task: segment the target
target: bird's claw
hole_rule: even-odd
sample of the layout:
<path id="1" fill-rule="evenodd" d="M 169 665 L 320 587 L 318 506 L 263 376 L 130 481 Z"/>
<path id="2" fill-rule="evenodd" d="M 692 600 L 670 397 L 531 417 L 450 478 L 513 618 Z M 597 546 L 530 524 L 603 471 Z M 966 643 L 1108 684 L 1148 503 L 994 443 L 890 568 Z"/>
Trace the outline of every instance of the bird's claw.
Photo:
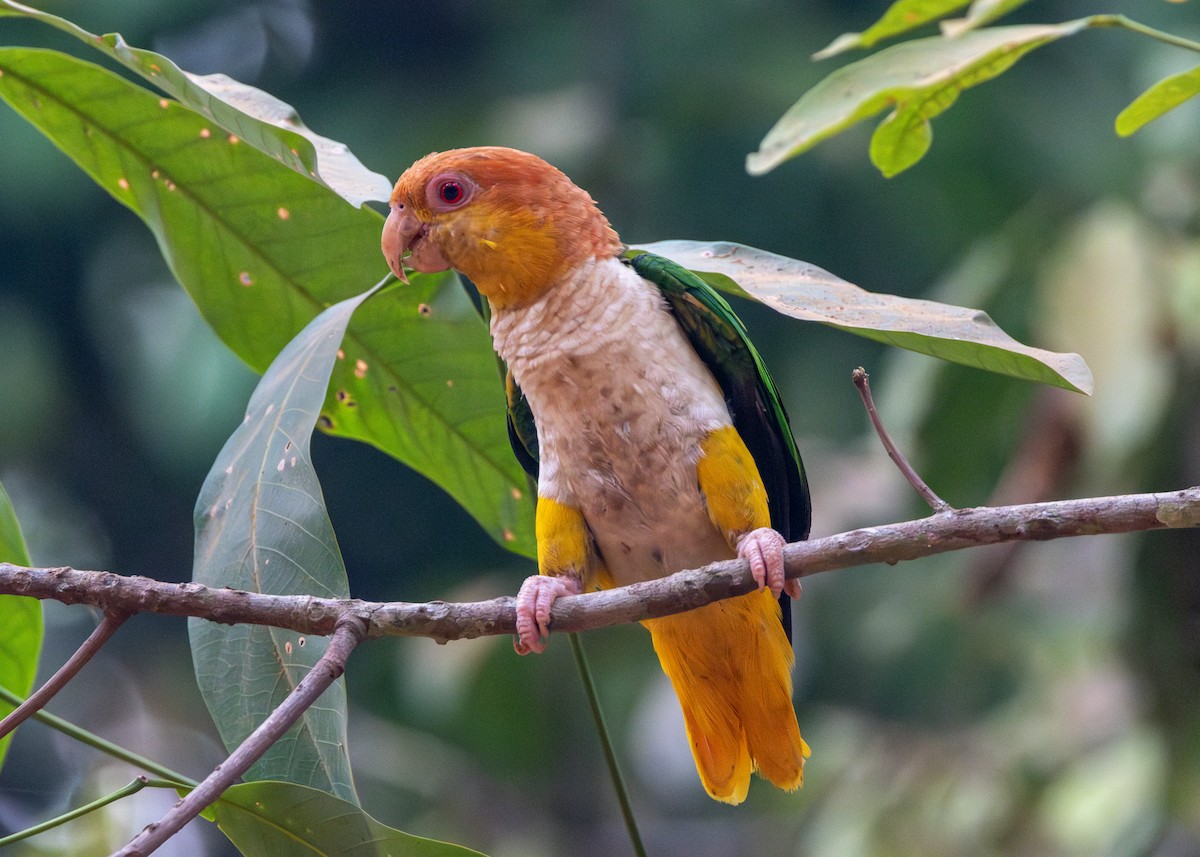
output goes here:
<path id="1" fill-rule="evenodd" d="M 570 575 L 558 576 L 532 575 L 525 580 L 516 597 L 516 635 L 513 641 L 514 650 L 522 656 L 531 652 L 540 653 L 544 651 L 550 628 L 550 616 L 553 603 L 559 596 L 580 594 L 583 590 L 579 579 Z"/>
<path id="2" fill-rule="evenodd" d="M 794 599 L 798 599 L 803 591 L 798 579 L 786 579 L 785 574 L 783 550 L 786 544 L 784 537 L 774 529 L 764 527 L 752 531 L 741 537 L 737 546 L 738 557 L 747 561 L 759 588 L 768 587 L 777 598 L 782 591 Z"/>

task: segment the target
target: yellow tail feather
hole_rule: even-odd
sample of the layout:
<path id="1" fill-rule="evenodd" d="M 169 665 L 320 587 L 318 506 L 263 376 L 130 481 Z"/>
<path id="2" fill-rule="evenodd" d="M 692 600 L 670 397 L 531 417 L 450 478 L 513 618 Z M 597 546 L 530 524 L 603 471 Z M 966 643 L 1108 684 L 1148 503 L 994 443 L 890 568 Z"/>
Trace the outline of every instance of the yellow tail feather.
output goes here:
<path id="1" fill-rule="evenodd" d="M 708 794 L 717 800 L 737 805 L 745 799 L 752 769 L 782 789 L 793 790 L 802 785 L 804 760 L 810 751 L 801 737 L 791 700 L 793 654 L 779 620 L 779 604 L 769 592 L 763 591 L 711 604 L 691 612 L 643 622 L 649 629 L 662 666 L 679 698 L 700 778 Z"/>

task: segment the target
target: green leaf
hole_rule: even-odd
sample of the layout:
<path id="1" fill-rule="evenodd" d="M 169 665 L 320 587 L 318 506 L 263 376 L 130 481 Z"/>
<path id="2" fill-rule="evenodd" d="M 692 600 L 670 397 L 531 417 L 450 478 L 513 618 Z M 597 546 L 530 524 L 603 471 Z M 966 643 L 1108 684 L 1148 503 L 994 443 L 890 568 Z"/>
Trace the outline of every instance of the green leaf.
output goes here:
<path id="1" fill-rule="evenodd" d="M 984 370 L 1091 394 L 1092 374 L 1080 355 L 1056 353 L 1026 346 L 1009 337 L 983 312 L 939 303 L 868 292 L 808 263 L 734 243 L 679 240 L 639 245 L 633 252 L 648 251 L 673 260 L 694 271 L 716 288 L 766 305 L 791 317 L 820 323 L 895 346 Z"/>
<path id="2" fill-rule="evenodd" d="M 42 605 L 34 598 L 5 595 L 0 597 L 0 685 L 24 698 L 31 692 L 36 675 L 43 634 Z M 2 485 L 0 485 L 0 561 L 26 566 L 31 564 L 11 501 Z M 0 741 L 0 766 L 2 766 L 12 734 Z M 0 719 L 11 712 L 15 706 L 0 700 Z"/>
<path id="3" fill-rule="evenodd" d="M 870 47 L 882 40 L 910 31 L 968 5 L 969 0 L 896 0 L 885 12 L 881 18 L 866 30 L 860 33 L 844 33 L 823 49 L 813 55 L 813 59 L 818 60 L 828 58 L 852 49 Z"/>
<path id="4" fill-rule="evenodd" d="M 327 308 L 282 351 L 264 375 L 251 398 L 243 424 L 236 429 L 216 459 L 201 490 L 195 509 L 196 538 L 193 580 L 204 585 L 278 595 L 309 595 L 342 599 L 350 597 L 347 576 L 309 452 L 310 440 L 351 314 L 374 290 Z M 226 625 L 191 618 L 189 628 L 197 681 L 226 747 L 232 751 L 283 701 L 326 650 L 328 641 L 320 637 L 307 638 L 283 629 L 248 624 Z M 312 786 L 356 803 L 346 743 L 345 684 L 340 678 L 248 772 L 249 779 L 280 779 Z"/>
<path id="5" fill-rule="evenodd" d="M 462 846 L 416 836 L 385 826 L 354 805 L 322 792 L 285 782 L 257 782 L 233 785 L 203 815 L 214 821 L 242 854 L 255 857 L 297 857 L 303 855 L 349 857 L 482 857 L 481 853 Z"/>
<path id="6" fill-rule="evenodd" d="M 273 157 L 286 166 L 329 187 L 353 205 L 358 206 L 369 200 L 388 200 L 392 184 L 385 176 L 368 170 L 343 144 L 318 135 L 305 126 L 294 108 L 262 90 L 238 82 L 222 74 L 195 75 L 181 69 L 168 58 L 160 54 L 128 45 L 119 33 L 96 35 L 63 18 L 8 0 L 0 0 L 0 16 L 32 18 L 69 34 L 120 63 L 250 145 Z"/>
<path id="7" fill-rule="evenodd" d="M 763 174 L 818 143 L 893 105 L 895 111 L 879 126 L 871 145 L 872 162 L 887 176 L 895 175 L 919 159 L 928 148 L 931 135 L 929 120 L 952 105 L 961 91 L 997 76 L 1032 49 L 1084 29 L 1092 19 L 1081 19 L 1060 24 L 1000 27 L 968 32 L 957 38 L 932 37 L 899 44 L 833 72 L 801 97 L 765 136 L 758 151 L 747 156 L 747 170 L 752 174 Z"/>
<path id="8" fill-rule="evenodd" d="M 1118 115 L 1115 121 L 1116 132 L 1123 137 L 1132 135 L 1147 123 L 1171 110 L 1200 93 L 1200 65 L 1190 70 L 1160 80 L 1140 95 Z"/>
<path id="9" fill-rule="evenodd" d="M 353 208 L 331 191 L 250 146 L 215 132 L 212 121 L 89 63 L 51 51 L 5 47 L 0 50 L 0 95 L 71 157 L 102 187 L 147 222 L 173 271 L 218 335 L 249 365 L 261 372 L 291 337 L 324 307 L 363 290 L 386 272 L 378 243 L 383 220 L 374 210 Z M 533 507 L 522 471 L 510 451 L 505 430 L 503 393 L 486 327 L 472 310 L 453 274 L 414 275 L 412 287 L 393 290 L 370 304 L 352 322 L 345 346 L 346 359 L 337 363 L 322 429 L 371 442 L 442 486 L 508 549 L 533 555 Z"/>
<path id="10" fill-rule="evenodd" d="M 1028 0 L 976 0 L 971 5 L 966 16 L 962 18 L 943 21 L 940 26 L 944 36 L 955 37 L 971 29 L 977 28 L 996 20 L 1028 2 Z"/>

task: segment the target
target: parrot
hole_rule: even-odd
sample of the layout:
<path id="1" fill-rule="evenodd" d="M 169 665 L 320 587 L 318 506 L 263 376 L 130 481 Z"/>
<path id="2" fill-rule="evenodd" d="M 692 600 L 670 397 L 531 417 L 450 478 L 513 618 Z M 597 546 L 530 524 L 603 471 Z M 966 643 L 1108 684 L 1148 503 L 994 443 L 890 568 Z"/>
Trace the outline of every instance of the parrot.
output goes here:
<path id="1" fill-rule="evenodd" d="M 405 268 L 428 274 L 453 269 L 471 282 L 487 305 L 491 341 L 505 368 L 509 436 L 516 456 L 536 484 L 535 536 L 538 573 L 525 580 L 516 596 L 516 653 L 543 652 L 555 598 L 644 581 L 739 556 L 748 562 L 759 589 L 672 616 L 645 620 L 657 657 L 678 698 L 699 778 L 709 797 L 735 806 L 745 800 L 753 771 L 784 791 L 800 788 L 809 747 L 801 736 L 793 703 L 789 597 L 800 596 L 799 580 L 785 580 L 783 550 L 787 541 L 808 538 L 811 506 L 805 472 L 777 389 L 743 325 L 725 300 L 697 275 L 664 257 L 627 249 L 591 195 L 545 160 L 517 149 L 483 146 L 429 153 L 406 169 L 394 186 L 381 239 L 382 251 L 395 277 L 407 283 Z"/>

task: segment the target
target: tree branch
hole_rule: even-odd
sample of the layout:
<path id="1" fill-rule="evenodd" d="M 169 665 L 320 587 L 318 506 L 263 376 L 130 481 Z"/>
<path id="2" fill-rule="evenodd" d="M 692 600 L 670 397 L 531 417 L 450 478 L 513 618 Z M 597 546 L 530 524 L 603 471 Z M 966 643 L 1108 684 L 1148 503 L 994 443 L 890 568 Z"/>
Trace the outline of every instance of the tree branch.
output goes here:
<path id="1" fill-rule="evenodd" d="M 214 802 L 248 770 L 298 719 L 334 681 L 343 674 L 347 660 L 358 644 L 365 638 L 366 625 L 352 616 L 348 615 L 336 624 L 329 647 L 312 668 L 278 707 L 242 743 L 234 752 L 194 789 L 178 802 L 157 822 L 149 825 L 113 857 L 142 857 L 151 853 Z"/>
<path id="2" fill-rule="evenodd" d="M 228 624 L 243 623 L 273 625 L 306 634 L 329 635 L 342 617 L 355 617 L 366 623 L 366 636 L 422 636 L 444 641 L 515 632 L 514 597 L 507 596 L 481 602 L 451 603 L 436 601 L 427 603 L 343 601 L 305 596 L 273 596 L 226 589 L 212 589 L 192 583 L 169 584 L 146 578 L 64 568 L 28 568 L 0 562 L 0 593 L 94 605 L 110 613 L 150 612 L 198 617 Z M 1200 526 L 1200 486 L 1181 491 L 942 511 L 920 520 L 865 528 L 787 546 L 785 553 L 788 578 L 880 562 L 889 564 L 977 546 L 1022 540 L 1037 541 L 1073 536 L 1123 533 L 1163 528 Z M 552 624 L 555 631 L 579 631 L 673 614 L 754 590 L 755 584 L 744 560 L 729 560 L 664 578 L 606 591 L 561 598 L 554 602 Z"/>

